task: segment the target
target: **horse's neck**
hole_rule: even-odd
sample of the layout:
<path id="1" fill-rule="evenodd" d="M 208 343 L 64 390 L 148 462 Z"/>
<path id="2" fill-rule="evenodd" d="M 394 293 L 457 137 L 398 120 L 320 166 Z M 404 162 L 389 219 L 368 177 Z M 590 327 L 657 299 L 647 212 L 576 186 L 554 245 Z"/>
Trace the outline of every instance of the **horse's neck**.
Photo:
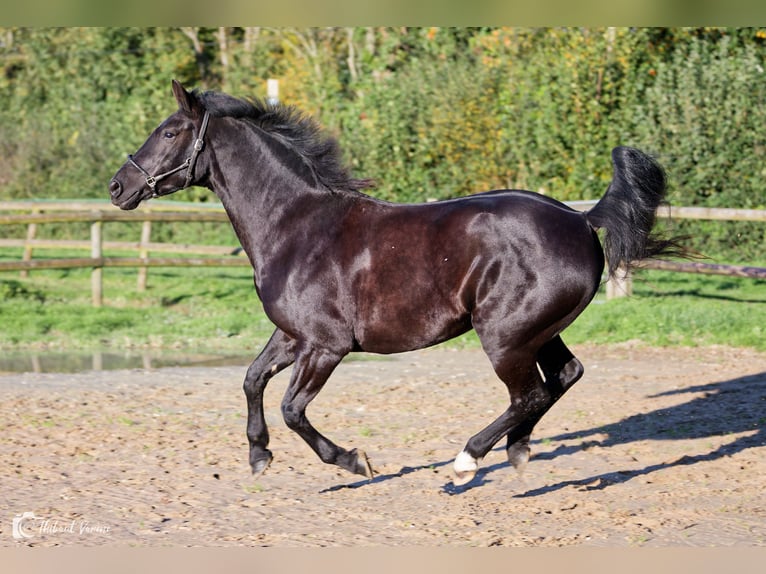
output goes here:
<path id="1" fill-rule="evenodd" d="M 250 142 L 251 146 L 244 154 L 224 143 L 216 148 L 216 167 L 210 177 L 210 186 L 222 202 L 242 246 L 258 274 L 259 268 L 269 265 L 277 258 L 281 247 L 297 234 L 304 236 L 309 235 L 314 227 L 326 227 L 341 219 L 340 214 L 345 208 L 342 200 L 325 190 L 314 189 L 292 173 L 266 146 L 259 142 L 256 136 L 249 136 L 255 139 Z"/>

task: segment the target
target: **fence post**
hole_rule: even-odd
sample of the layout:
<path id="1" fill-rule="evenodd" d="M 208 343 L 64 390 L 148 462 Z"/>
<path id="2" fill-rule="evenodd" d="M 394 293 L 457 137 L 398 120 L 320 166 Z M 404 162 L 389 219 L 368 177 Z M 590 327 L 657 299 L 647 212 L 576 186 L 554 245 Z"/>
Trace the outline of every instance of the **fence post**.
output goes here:
<path id="1" fill-rule="evenodd" d="M 92 356 L 92 370 L 97 371 L 103 371 L 103 354 L 99 351 L 95 351 Z"/>
<path id="2" fill-rule="evenodd" d="M 140 243 L 139 257 L 143 259 L 148 258 L 148 248 L 146 247 L 150 240 L 151 230 L 151 221 L 144 221 L 142 224 Z M 138 292 L 145 292 L 147 285 L 148 268 L 145 266 L 139 268 L 138 272 L 137 287 Z"/>
<path id="3" fill-rule="evenodd" d="M 102 281 L 102 269 L 100 260 L 102 257 L 102 221 L 94 221 L 91 226 L 91 256 L 94 260 L 99 259 L 94 264 L 91 275 L 92 299 L 93 306 L 97 307 L 101 307 L 103 302 Z"/>
<path id="4" fill-rule="evenodd" d="M 275 105 L 279 103 L 279 79 L 268 79 L 267 82 L 267 100 L 266 100 L 268 104 Z"/>
<path id="5" fill-rule="evenodd" d="M 606 284 L 606 294 L 607 300 L 615 298 L 624 297 L 632 295 L 632 279 L 630 271 L 626 271 L 625 267 L 620 267 L 615 275 L 608 280 Z"/>
<path id="6" fill-rule="evenodd" d="M 37 226 L 37 223 L 29 223 L 27 229 L 26 241 L 29 242 L 35 239 Z M 32 259 L 33 249 L 31 243 L 25 244 L 22 261 L 29 261 Z M 21 278 L 26 278 L 30 275 L 28 270 L 22 270 L 20 273 Z M 33 209 L 31 213 L 35 214 L 40 213 L 40 209 Z"/>

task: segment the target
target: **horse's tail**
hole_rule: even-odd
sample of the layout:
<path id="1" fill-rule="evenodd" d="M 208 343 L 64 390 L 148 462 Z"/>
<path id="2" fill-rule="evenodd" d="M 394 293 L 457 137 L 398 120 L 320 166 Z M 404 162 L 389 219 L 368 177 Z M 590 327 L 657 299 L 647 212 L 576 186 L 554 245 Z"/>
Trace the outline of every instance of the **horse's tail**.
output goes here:
<path id="1" fill-rule="evenodd" d="M 652 158 L 637 149 L 626 147 L 615 147 L 612 152 L 614 168 L 612 181 L 602 199 L 585 215 L 589 223 L 596 229 L 602 228 L 606 230 L 603 243 L 610 278 L 621 268 L 625 271 L 636 261 L 661 255 L 678 255 L 684 252 L 675 240 L 662 238 L 652 233 L 656 209 L 664 200 L 666 189 L 666 177 L 663 168 Z"/>

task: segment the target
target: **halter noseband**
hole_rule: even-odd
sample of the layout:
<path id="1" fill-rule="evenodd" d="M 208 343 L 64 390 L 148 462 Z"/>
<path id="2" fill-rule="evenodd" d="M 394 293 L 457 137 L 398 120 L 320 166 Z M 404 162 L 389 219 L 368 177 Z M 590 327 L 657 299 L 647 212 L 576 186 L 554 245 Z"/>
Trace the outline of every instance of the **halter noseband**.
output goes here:
<path id="1" fill-rule="evenodd" d="M 128 154 L 128 161 L 144 175 L 146 183 L 153 192 L 152 198 L 160 196 L 155 190 L 156 184 L 161 180 L 184 169 L 187 169 L 185 184 L 182 189 L 188 188 L 193 177 L 193 171 L 198 156 L 204 147 L 204 137 L 207 129 L 209 118 L 209 112 L 205 110 L 198 138 L 195 140 L 191 155 L 180 165 L 173 169 L 158 175 L 152 176 L 135 161 L 132 154 Z"/>

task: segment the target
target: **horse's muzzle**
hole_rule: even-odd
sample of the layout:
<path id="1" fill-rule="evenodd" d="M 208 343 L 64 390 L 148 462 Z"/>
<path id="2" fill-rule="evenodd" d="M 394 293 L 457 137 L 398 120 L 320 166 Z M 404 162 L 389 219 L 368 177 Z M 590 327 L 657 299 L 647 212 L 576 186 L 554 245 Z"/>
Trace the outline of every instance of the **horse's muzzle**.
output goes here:
<path id="1" fill-rule="evenodd" d="M 119 181 L 115 179 L 111 179 L 109 186 L 110 197 L 114 200 L 120 196 L 122 191 L 122 187 Z"/>
<path id="2" fill-rule="evenodd" d="M 123 210 L 131 210 L 136 208 L 148 195 L 141 193 L 141 189 L 132 195 L 125 193 L 125 189 L 118 179 L 112 178 L 109 184 L 109 191 L 112 204 Z"/>

